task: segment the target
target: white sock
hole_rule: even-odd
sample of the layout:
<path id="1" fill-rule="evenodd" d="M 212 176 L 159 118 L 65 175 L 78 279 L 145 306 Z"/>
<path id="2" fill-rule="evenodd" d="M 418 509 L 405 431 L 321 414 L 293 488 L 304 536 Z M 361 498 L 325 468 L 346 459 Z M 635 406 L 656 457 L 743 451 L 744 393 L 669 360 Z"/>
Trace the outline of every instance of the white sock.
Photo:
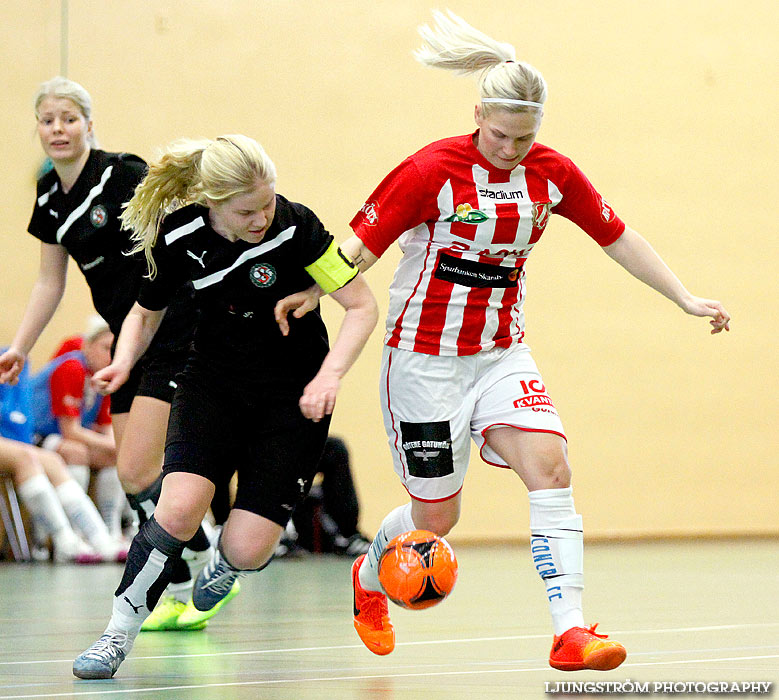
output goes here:
<path id="1" fill-rule="evenodd" d="M 91 471 L 89 467 L 84 465 L 67 465 L 67 469 L 68 471 L 82 489 L 86 492 L 88 492 L 91 475 Z"/>
<path id="2" fill-rule="evenodd" d="M 70 479 L 59 485 L 55 490 L 65 512 L 76 530 L 100 553 L 110 557 L 112 550 L 116 549 L 105 524 L 93 502 L 74 480 Z"/>
<path id="3" fill-rule="evenodd" d="M 124 649 L 127 654 L 131 648 L 145 619 L 151 611 L 147 609 L 141 614 L 140 609 L 145 608 L 150 588 L 159 578 L 163 571 L 169 557 L 160 550 L 153 547 L 145 561 L 135 561 L 141 568 L 135 572 L 132 582 L 118 595 L 114 595 L 111 618 L 104 633 L 119 633 L 127 636 L 127 642 Z"/>
<path id="4" fill-rule="evenodd" d="M 196 580 L 199 573 L 208 563 L 213 553 L 213 547 L 200 551 L 193 550 L 185 547 L 182 553 L 182 558 L 189 568 L 191 580 L 185 584 L 190 592 L 192 588 L 192 583 Z M 174 584 L 168 584 L 170 588 Z"/>
<path id="5" fill-rule="evenodd" d="M 582 519 L 575 510 L 571 487 L 566 488 L 538 490 L 529 493 L 530 506 L 531 550 L 534 565 L 545 584 L 555 635 L 559 635 L 574 626 L 584 626 L 582 607 L 583 573 L 583 546 Z"/>
<path id="6" fill-rule="evenodd" d="M 61 504 L 51 483 L 44 474 L 36 474 L 18 486 L 17 491 L 22 501 L 34 520 L 36 529 L 56 540 L 57 536 L 64 531 L 73 534 L 70 524 Z"/>
<path id="7" fill-rule="evenodd" d="M 95 551 L 88 547 L 70 527 L 57 532 L 52 535 L 52 546 L 55 554 L 54 558 L 55 562 L 59 560 L 57 552 L 73 553 L 74 552 L 79 553 L 83 550 L 88 550 L 91 554 Z"/>
<path id="8" fill-rule="evenodd" d="M 172 595 L 177 600 L 186 604 L 192 596 L 193 584 L 193 580 L 179 583 L 168 583 L 164 595 Z"/>
<path id="9" fill-rule="evenodd" d="M 360 585 L 367 591 L 382 591 L 378 576 L 378 561 L 387 543 L 396 536 L 408 531 L 416 529 L 411 514 L 411 502 L 392 510 L 384 519 L 362 564 L 358 573 Z"/>
<path id="10" fill-rule="evenodd" d="M 117 538 L 122 535 L 121 524 L 122 509 L 127 500 L 122 486 L 118 478 L 116 467 L 107 467 L 97 471 L 95 478 L 95 497 L 97 508 L 107 527 L 112 537 Z"/>

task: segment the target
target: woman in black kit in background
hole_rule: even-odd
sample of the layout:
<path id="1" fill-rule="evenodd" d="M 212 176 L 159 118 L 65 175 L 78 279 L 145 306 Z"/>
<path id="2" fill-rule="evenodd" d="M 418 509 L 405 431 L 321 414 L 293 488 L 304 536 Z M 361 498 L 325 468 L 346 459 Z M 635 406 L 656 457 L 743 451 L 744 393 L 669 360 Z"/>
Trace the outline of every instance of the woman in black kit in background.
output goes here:
<path id="1" fill-rule="evenodd" d="M 38 133 L 43 148 L 54 167 L 38 180 L 37 196 L 28 231 L 41 241 L 40 269 L 20 326 L 8 350 L 0 356 L 0 382 L 16 383 L 27 356 L 55 312 L 65 291 L 69 256 L 78 264 L 90 289 L 95 308 L 117 337 L 124 319 L 136 299 L 144 271 L 143 258 L 125 255 L 132 244 L 128 232 L 121 230 L 120 211 L 146 173 L 146 163 L 134 154 L 106 152 L 95 147 L 91 95 L 78 83 L 58 76 L 39 86 L 34 102 Z M 164 438 L 178 371 L 182 370 L 196 314 L 189 289 L 180 289 L 156 337 L 121 390 L 112 395 L 111 412 L 118 453 L 117 470 L 126 493 L 142 524 L 151 514 L 159 496 Z M 191 579 L 208 560 L 209 541 L 200 528 L 184 553 L 189 566 L 178 565 L 163 614 L 168 627 L 173 627 L 191 588 Z"/>

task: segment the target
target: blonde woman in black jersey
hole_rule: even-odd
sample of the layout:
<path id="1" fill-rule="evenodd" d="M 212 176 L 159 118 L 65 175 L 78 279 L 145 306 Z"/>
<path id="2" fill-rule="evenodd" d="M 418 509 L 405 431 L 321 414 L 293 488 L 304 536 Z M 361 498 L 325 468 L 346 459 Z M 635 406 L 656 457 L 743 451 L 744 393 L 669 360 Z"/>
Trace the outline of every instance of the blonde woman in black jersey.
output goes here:
<path id="1" fill-rule="evenodd" d="M 0 383 L 15 383 L 28 355 L 58 307 L 65 291 L 69 257 L 76 262 L 88 285 L 95 308 L 117 337 L 126 314 L 136 300 L 145 267 L 142 257 L 126 255 L 132 244 L 128 232 L 122 230 L 119 217 L 123 206 L 146 173 L 146 163 L 136 155 L 99 149 L 94 138 L 91 95 L 78 83 L 58 76 L 40 85 L 33 99 L 38 135 L 53 168 L 38 179 L 36 201 L 27 231 L 40 241 L 40 269 L 17 333 L 7 351 L 0 355 Z M 191 300 L 191 289 L 178 290 L 163 326 L 123 387 L 111 397 L 112 423 L 118 451 L 118 474 L 130 502 L 142 523 L 154 509 L 159 494 L 165 433 L 177 374 L 183 366 L 196 313 Z M 161 607 L 149 621 L 151 629 L 175 629 L 191 587 L 191 580 L 208 560 L 209 541 L 201 528 L 186 550 L 187 565 L 180 565 Z"/>
<path id="2" fill-rule="evenodd" d="M 275 167 L 256 141 L 240 134 L 209 140 L 172 143 L 135 192 L 122 218 L 133 229 L 137 252 L 145 253 L 149 271 L 138 298 L 123 325 L 112 364 L 94 376 L 108 394 L 120 387 L 154 335 L 177 288 L 191 281 L 200 315 L 188 360 L 174 398 L 166 445 L 163 487 L 155 513 L 141 528 L 131 546 L 122 582 L 115 594 L 112 617 L 102 637 L 74 661 L 73 672 L 80 678 L 110 678 L 129 652 L 145 618 L 163 590 L 188 538 L 192 537 L 215 492 L 238 473 L 238 491 L 214 556 L 194 584 L 191 604 L 179 620 L 192 625 L 205 621 L 224 603 L 238 577 L 267 566 L 293 509 L 307 494 L 325 444 L 330 417 L 343 376 L 356 359 L 377 320 L 376 301 L 353 263 L 345 258 L 314 212 L 275 193 Z M 291 321 L 295 330 L 284 337 L 275 323 L 274 306 L 282 298 L 315 282 L 345 309 L 345 317 L 331 349 L 318 311 Z"/>

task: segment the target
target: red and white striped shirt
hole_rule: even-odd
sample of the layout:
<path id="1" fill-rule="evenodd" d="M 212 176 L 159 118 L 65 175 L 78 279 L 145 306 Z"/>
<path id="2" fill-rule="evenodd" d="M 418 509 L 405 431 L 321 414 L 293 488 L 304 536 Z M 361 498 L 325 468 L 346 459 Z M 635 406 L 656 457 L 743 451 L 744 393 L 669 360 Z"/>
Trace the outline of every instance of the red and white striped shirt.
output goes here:
<path id="1" fill-rule="evenodd" d="M 537 142 L 514 170 L 499 169 L 489 163 L 474 145 L 472 134 L 439 140 L 408 157 L 384 179 L 350 223 L 356 234 L 373 254 L 380 256 L 397 239 L 403 253 L 391 286 L 385 341 L 388 346 L 434 355 L 469 355 L 496 347 L 507 347 L 522 340 L 524 332 L 525 261 L 545 229 L 551 213 L 559 214 L 574 222 L 603 247 L 612 244 L 626 228 L 576 165 L 568 158 Z"/>

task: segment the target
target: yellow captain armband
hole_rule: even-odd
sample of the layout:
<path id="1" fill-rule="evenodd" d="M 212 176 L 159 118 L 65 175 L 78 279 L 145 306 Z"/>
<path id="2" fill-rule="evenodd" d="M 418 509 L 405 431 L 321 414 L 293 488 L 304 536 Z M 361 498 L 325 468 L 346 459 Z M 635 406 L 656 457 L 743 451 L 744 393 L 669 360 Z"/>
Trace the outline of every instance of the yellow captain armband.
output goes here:
<path id="1" fill-rule="evenodd" d="M 359 270 L 356 266 L 340 249 L 336 242 L 332 241 L 324 254 L 311 264 L 304 268 L 322 289 L 324 293 L 328 294 L 341 288 L 357 276 Z"/>

